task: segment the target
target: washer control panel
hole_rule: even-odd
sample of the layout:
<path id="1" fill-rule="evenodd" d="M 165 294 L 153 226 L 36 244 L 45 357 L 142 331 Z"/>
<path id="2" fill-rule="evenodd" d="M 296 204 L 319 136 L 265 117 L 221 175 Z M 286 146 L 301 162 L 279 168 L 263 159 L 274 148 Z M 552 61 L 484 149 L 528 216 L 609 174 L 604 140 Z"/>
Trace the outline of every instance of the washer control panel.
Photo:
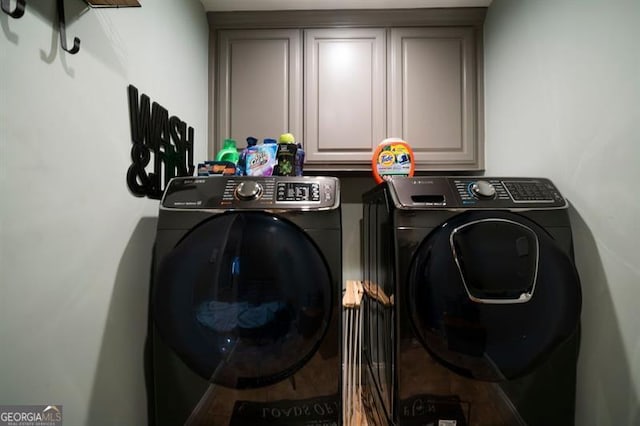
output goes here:
<path id="1" fill-rule="evenodd" d="M 235 188 L 235 195 L 238 199 L 247 201 L 250 200 L 256 200 L 260 198 L 263 192 L 263 186 L 259 183 L 252 180 L 240 182 Z"/>
<path id="2" fill-rule="evenodd" d="M 321 202 L 321 186 L 319 182 L 278 182 L 276 188 L 276 202 Z"/>
<path id="3" fill-rule="evenodd" d="M 558 194 L 554 192 L 554 188 L 539 181 L 504 181 L 503 184 L 505 188 L 514 202 L 554 202 Z"/>
<path id="4" fill-rule="evenodd" d="M 478 180 L 473 182 L 469 187 L 473 196 L 479 199 L 493 199 L 496 195 L 496 189 L 494 185 L 487 181 L 483 180 Z"/>
<path id="5" fill-rule="evenodd" d="M 275 209 L 302 210 L 323 210 L 337 208 L 340 200 L 339 187 L 339 179 L 331 177 L 264 177 L 266 178 L 239 176 L 210 176 L 208 177 L 186 177 L 176 178 L 171 181 L 166 190 L 162 202 L 162 207 L 169 209 L 254 209 L 262 210 Z"/>
<path id="6" fill-rule="evenodd" d="M 457 192 L 464 204 L 475 204 L 478 200 L 485 201 L 494 200 L 498 202 L 521 204 L 554 204 L 558 202 L 563 204 L 564 200 L 552 183 L 545 179 L 533 179 L 513 178 L 511 179 L 495 178 L 465 179 L 461 178 L 452 180 Z"/>
<path id="7" fill-rule="evenodd" d="M 407 208 L 482 208 L 487 209 L 516 208 L 559 208 L 566 207 L 566 201 L 549 179 L 541 178 L 523 178 L 477 177 L 414 177 L 412 178 L 391 178 L 389 183 L 398 205 Z"/>

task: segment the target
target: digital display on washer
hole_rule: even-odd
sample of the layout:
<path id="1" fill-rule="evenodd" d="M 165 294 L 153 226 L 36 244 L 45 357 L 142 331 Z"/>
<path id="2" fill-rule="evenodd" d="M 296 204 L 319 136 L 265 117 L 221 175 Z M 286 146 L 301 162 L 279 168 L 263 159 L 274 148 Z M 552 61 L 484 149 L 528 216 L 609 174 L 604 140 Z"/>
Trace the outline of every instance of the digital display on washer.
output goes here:
<path id="1" fill-rule="evenodd" d="M 317 183 L 293 182 L 278 182 L 276 190 L 276 202 L 320 202 L 320 185 Z"/>
<path id="2" fill-rule="evenodd" d="M 550 189 L 541 182 L 535 181 L 502 181 L 505 187 L 514 201 L 515 202 L 554 202 L 554 196 Z"/>

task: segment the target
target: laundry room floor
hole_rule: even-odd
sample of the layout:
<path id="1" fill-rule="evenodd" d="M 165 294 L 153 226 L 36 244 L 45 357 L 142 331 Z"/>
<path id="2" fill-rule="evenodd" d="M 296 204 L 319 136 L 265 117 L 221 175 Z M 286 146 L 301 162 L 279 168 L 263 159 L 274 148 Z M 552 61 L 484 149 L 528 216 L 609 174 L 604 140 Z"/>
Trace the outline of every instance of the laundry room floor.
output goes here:
<path id="1" fill-rule="evenodd" d="M 420 346 L 414 347 L 401 351 L 400 360 L 400 366 L 404 370 L 402 374 L 406 381 L 405 386 L 401 387 L 405 393 L 399 395 L 400 400 L 406 400 L 417 395 L 442 396 L 456 396 L 468 409 L 467 418 L 468 426 L 515 426 L 524 424 L 514 413 L 504 394 L 497 384 L 465 378 L 452 372 L 438 363 Z M 426 382 L 411 379 L 425 376 L 426 369 L 431 380 Z"/>
<path id="2" fill-rule="evenodd" d="M 469 410 L 465 412 L 469 426 L 513 426 L 522 424 L 519 418 L 515 416 L 497 384 L 468 379 L 455 374 L 439 364 L 419 346 L 409 351 L 403 351 L 400 362 L 405 370 L 403 377 L 422 377 L 426 368 L 432 378 L 428 383 L 409 381 L 404 388 L 406 392 L 399 396 L 401 401 L 420 395 L 427 397 L 442 397 L 454 395 L 458 397 L 464 407 Z M 317 353 L 294 377 L 265 388 L 244 390 L 234 390 L 211 385 L 194 412 L 186 424 L 191 426 L 204 425 L 231 425 L 235 407 L 238 402 L 290 401 L 291 400 L 302 401 L 321 395 L 331 396 L 337 394 L 337 389 L 331 387 L 334 380 L 329 380 L 327 362 Z M 417 374 L 418 370 L 422 370 L 422 374 Z"/>
<path id="3" fill-rule="evenodd" d="M 336 371 L 336 357 L 325 359 L 317 352 L 307 364 L 290 378 L 279 382 L 273 385 L 256 389 L 237 390 L 211 385 L 186 423 L 188 426 L 209 425 L 223 426 L 241 424 L 233 421 L 235 407 L 237 412 L 238 404 L 268 401 L 276 406 L 282 406 L 291 400 L 291 406 L 300 406 L 300 401 L 306 403 L 311 399 L 320 397 L 323 401 L 323 406 L 328 399 L 332 401 L 330 409 L 340 410 L 340 403 L 336 399 L 339 391 L 335 386 L 336 380 L 328 375 L 326 371 Z"/>

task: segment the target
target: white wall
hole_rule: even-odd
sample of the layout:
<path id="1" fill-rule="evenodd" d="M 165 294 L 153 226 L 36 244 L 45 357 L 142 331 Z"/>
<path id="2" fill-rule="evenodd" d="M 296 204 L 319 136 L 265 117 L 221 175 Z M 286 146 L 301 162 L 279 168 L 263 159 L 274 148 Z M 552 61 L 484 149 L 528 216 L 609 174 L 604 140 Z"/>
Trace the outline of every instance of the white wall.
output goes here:
<path id="1" fill-rule="evenodd" d="M 195 129 L 195 162 L 206 158 L 208 29 L 205 13 L 199 0 L 141 0 L 142 8 L 88 9 L 82 0 L 66 0 L 67 40 L 77 35 L 81 40 L 81 52 L 72 56 L 60 49 L 55 1 L 27 1 L 26 15 L 16 20 L 0 12 L 0 257 L 0 404 L 63 404 L 65 425 L 141 425 L 146 423 L 146 401 L 143 371 L 143 345 L 145 336 L 151 247 L 159 202 L 130 195 L 124 178 L 130 163 L 131 140 L 128 114 L 127 85 L 132 84 Z"/>
<path id="2" fill-rule="evenodd" d="M 640 248 L 640 84 L 640 3 L 636 0 L 575 0 L 513 1 L 495 0 L 489 8 L 485 26 L 486 155 L 488 175 L 548 176 L 570 200 L 576 258 L 583 285 L 582 343 L 578 369 L 577 425 L 640 425 Z"/>

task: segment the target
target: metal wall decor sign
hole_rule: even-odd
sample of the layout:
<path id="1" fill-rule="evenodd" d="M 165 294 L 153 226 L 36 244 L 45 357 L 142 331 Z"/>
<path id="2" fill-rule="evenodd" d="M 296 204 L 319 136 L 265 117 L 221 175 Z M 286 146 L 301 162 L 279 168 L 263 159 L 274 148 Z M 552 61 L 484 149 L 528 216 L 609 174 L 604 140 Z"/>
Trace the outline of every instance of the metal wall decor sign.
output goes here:
<path id="1" fill-rule="evenodd" d="M 177 176 L 192 176 L 194 172 L 193 151 L 194 130 L 178 117 L 169 115 L 168 110 L 155 102 L 151 103 L 149 98 L 146 94 L 139 95 L 136 87 L 129 85 L 128 90 L 132 143 L 131 154 L 132 163 L 127 172 L 127 183 L 130 190 L 135 196 L 141 197 L 146 196 L 153 199 L 160 199 L 170 179 Z"/>

